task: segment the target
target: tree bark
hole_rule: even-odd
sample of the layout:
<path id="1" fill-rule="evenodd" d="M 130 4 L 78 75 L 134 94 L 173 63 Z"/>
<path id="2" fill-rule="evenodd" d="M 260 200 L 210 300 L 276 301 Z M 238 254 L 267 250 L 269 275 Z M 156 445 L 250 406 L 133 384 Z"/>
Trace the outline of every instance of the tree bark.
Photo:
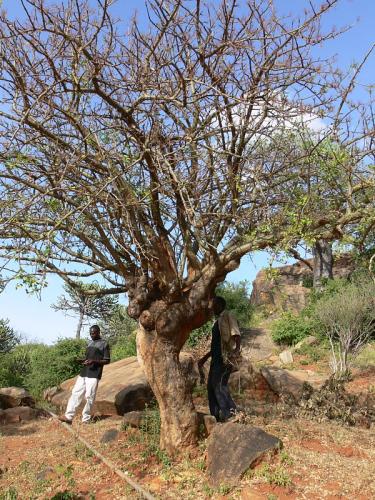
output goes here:
<path id="1" fill-rule="evenodd" d="M 324 240 L 317 240 L 313 247 L 313 255 L 314 259 L 313 268 L 313 286 L 318 289 L 322 287 L 324 279 L 333 279 L 333 262 L 332 243 L 328 241 Z"/>
<path id="2" fill-rule="evenodd" d="M 138 358 L 158 402 L 160 412 L 161 424 L 160 447 L 172 456 L 187 448 L 196 446 L 198 438 L 198 420 L 192 398 L 191 388 L 187 379 L 182 370 L 179 360 L 179 349 L 169 340 L 157 335 L 155 331 L 149 332 L 140 327 L 137 333 L 137 348 Z"/>

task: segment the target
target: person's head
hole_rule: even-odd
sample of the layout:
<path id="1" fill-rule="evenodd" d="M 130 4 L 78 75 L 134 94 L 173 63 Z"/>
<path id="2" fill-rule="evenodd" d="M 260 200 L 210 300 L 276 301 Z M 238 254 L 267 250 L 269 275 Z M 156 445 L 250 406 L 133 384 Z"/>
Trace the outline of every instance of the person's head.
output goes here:
<path id="1" fill-rule="evenodd" d="M 92 339 L 92 340 L 96 340 L 100 338 L 100 327 L 97 325 L 93 325 L 92 327 L 91 325 L 89 332 Z"/>
<path id="2" fill-rule="evenodd" d="M 226 302 L 224 298 L 220 296 L 215 296 L 212 301 L 212 309 L 215 315 L 216 316 L 217 316 L 226 309 Z"/>

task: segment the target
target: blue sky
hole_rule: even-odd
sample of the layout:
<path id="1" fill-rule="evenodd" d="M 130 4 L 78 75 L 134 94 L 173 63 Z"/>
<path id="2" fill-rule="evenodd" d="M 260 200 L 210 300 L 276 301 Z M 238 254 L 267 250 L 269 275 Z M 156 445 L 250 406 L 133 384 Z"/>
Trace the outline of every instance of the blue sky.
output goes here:
<path id="1" fill-rule="evenodd" d="M 63 291 L 61 281 L 56 277 L 51 277 L 47 288 L 42 291 L 41 301 L 35 296 L 27 295 L 23 289 L 16 290 L 11 284 L 0 296 L 0 318 L 8 318 L 12 327 L 19 331 L 27 340 L 35 340 L 51 343 L 61 337 L 73 337 L 76 329 L 76 320 L 65 316 L 52 310 L 50 306 Z M 333 26 L 340 27 L 346 25 L 351 25 L 352 29 L 337 39 L 330 42 L 321 49 L 323 55 L 336 55 L 339 66 L 345 68 L 355 61 L 360 60 L 365 51 L 375 40 L 374 32 L 375 12 L 375 0 L 341 0 L 337 8 L 330 12 L 325 21 L 324 28 L 328 29 Z M 252 281 L 259 270 L 267 265 L 267 255 L 263 252 L 244 258 L 239 269 L 228 275 L 228 280 L 235 282 L 245 279 Z M 145 11 L 142 0 L 118 0 L 114 8 L 117 15 L 122 18 L 128 18 L 137 8 L 141 21 L 144 17 Z M 360 93 L 364 92 L 366 85 L 374 84 L 375 64 L 375 57 L 373 53 L 360 78 Z M 276 5 L 285 13 L 294 12 L 310 3 L 306 0 L 275 0 Z M 22 9 L 20 0 L 3 0 L 3 5 L 11 17 L 19 17 Z"/>

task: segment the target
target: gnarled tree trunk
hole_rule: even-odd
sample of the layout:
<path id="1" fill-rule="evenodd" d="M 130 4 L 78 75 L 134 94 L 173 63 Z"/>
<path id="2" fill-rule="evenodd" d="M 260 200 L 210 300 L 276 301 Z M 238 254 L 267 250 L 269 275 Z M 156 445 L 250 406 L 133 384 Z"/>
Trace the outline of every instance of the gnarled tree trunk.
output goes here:
<path id="1" fill-rule="evenodd" d="M 137 346 L 138 358 L 158 402 L 160 411 L 161 425 L 160 447 L 172 455 L 178 453 L 181 449 L 197 445 L 198 421 L 192 398 L 191 389 L 188 379 L 184 373 L 179 361 L 179 350 L 173 342 L 158 335 L 154 332 L 147 331 L 140 327 L 137 333 Z"/>

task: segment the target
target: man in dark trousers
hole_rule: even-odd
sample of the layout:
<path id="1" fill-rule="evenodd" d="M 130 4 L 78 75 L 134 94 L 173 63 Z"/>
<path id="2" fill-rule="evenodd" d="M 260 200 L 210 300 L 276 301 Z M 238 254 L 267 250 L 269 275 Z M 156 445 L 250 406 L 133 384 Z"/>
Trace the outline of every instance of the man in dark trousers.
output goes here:
<path id="1" fill-rule="evenodd" d="M 214 324 L 212 329 L 211 350 L 199 360 L 198 365 L 201 376 L 201 380 L 204 380 L 203 366 L 209 357 L 211 357 L 211 362 L 207 384 L 210 413 L 216 417 L 217 421 L 225 421 L 236 413 L 236 406 L 229 392 L 228 383 L 230 375 L 233 371 L 236 371 L 240 350 L 240 332 L 237 320 L 230 312 L 225 310 L 226 306 L 226 302 L 224 298 L 218 296 L 213 298 L 212 309 L 217 319 Z"/>
<path id="2" fill-rule="evenodd" d="M 82 412 L 82 423 L 89 423 L 91 419 L 91 410 L 94 402 L 99 381 L 101 378 L 103 370 L 103 366 L 110 362 L 110 353 L 108 343 L 100 335 L 100 329 L 98 325 L 93 325 L 90 329 L 91 342 L 87 346 L 85 358 L 81 371 L 73 388 L 72 393 L 67 405 L 66 411 L 64 416 L 59 417 L 60 421 L 71 424 L 77 409 L 82 402 L 83 396 L 87 400 Z"/>

